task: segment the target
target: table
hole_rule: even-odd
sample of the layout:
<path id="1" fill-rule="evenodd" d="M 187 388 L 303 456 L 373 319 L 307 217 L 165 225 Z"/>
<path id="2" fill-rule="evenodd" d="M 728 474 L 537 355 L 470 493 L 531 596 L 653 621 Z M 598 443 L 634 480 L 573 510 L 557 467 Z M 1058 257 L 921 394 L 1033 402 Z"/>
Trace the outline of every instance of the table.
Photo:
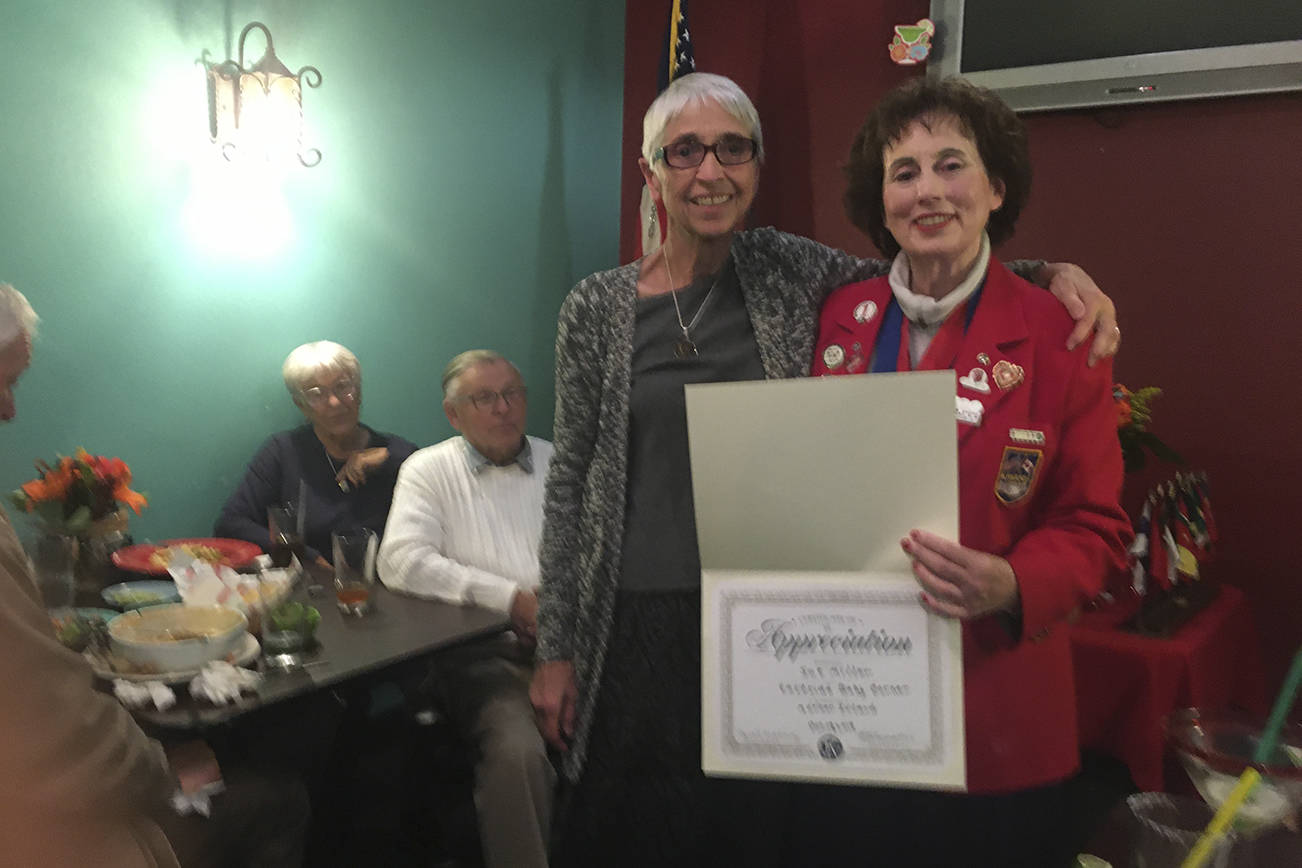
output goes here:
<path id="1" fill-rule="evenodd" d="M 464 607 L 397 594 L 377 583 L 372 592 L 374 611 L 361 618 L 343 615 L 336 606 L 332 589 L 310 598 L 302 587 L 296 589 L 292 598 L 315 606 L 322 613 L 316 636 L 321 648 L 307 667 L 290 672 L 267 671 L 256 694 L 246 694 L 239 702 L 224 706 L 205 705 L 189 698 L 185 685 L 177 686 L 178 704 L 164 713 L 153 709 L 136 709 L 132 713 L 143 722 L 169 729 L 194 729 L 221 724 L 255 710 L 298 696 L 318 691 L 410 660 L 504 632 L 510 622 L 504 614 L 476 607 Z"/>
<path id="2" fill-rule="evenodd" d="M 1182 772 L 1175 772 L 1169 781 L 1165 773 L 1163 718 L 1174 709 L 1192 706 L 1208 708 L 1236 706 L 1265 715 L 1267 697 L 1256 632 L 1241 590 L 1223 585 L 1217 598 L 1170 638 L 1156 639 L 1125 632 L 1118 627 L 1134 611 L 1121 605 L 1085 615 L 1070 629 L 1077 694 L 1079 738 L 1082 746 L 1122 760 L 1128 767 L 1134 781 L 1142 791 L 1163 791 L 1170 782 L 1177 791 L 1188 791 Z"/>

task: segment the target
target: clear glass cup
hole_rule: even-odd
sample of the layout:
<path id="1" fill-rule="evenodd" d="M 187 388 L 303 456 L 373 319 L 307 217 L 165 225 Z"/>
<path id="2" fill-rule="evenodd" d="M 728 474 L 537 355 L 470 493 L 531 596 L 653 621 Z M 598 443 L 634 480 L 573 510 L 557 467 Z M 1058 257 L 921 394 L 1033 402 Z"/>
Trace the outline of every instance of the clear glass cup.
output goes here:
<path id="1" fill-rule="evenodd" d="M 1133 864 L 1139 868 L 1180 868 L 1215 813 L 1202 801 L 1184 796 L 1147 792 L 1131 795 L 1126 801 L 1132 833 Z M 1231 831 L 1218 840 L 1204 864 L 1204 868 L 1223 868 L 1245 864 L 1242 860 L 1243 853 L 1234 853 L 1239 840 L 1235 832 Z"/>
<path id="2" fill-rule="evenodd" d="M 47 609 L 63 609 L 74 605 L 76 592 L 75 579 L 78 556 L 78 541 L 75 537 L 53 534 L 42 534 L 34 543 L 32 555 L 35 582 Z"/>
<path id="3" fill-rule="evenodd" d="M 306 561 L 304 533 L 304 515 L 299 507 L 294 504 L 282 504 L 268 508 L 268 527 L 270 538 L 270 555 L 273 568 L 290 568 L 297 561 L 304 584 L 310 594 L 315 595 L 323 590 Z"/>
<path id="4" fill-rule="evenodd" d="M 283 568 L 290 566 L 294 557 L 298 558 L 301 564 L 304 557 L 304 544 L 297 509 L 292 503 L 268 507 L 268 528 L 271 544 L 269 553 L 274 567 Z"/>
<path id="5" fill-rule="evenodd" d="M 362 616 L 373 609 L 372 595 L 375 578 L 375 566 L 378 547 L 378 537 L 373 531 L 363 528 L 332 532 L 332 547 L 337 605 L 342 613 L 349 615 Z"/>

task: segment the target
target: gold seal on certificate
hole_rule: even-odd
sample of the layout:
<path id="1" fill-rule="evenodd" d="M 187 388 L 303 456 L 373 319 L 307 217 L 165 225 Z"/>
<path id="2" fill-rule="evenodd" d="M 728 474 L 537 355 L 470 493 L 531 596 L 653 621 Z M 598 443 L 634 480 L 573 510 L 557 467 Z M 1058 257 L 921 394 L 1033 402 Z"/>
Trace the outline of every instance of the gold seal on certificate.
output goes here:
<path id="1" fill-rule="evenodd" d="M 958 538 L 958 503 L 953 371 L 694 386 L 686 388 L 696 518 L 702 565 L 702 767 L 706 774 L 959 790 L 965 788 L 961 626 L 926 610 L 899 540 L 915 527 Z"/>

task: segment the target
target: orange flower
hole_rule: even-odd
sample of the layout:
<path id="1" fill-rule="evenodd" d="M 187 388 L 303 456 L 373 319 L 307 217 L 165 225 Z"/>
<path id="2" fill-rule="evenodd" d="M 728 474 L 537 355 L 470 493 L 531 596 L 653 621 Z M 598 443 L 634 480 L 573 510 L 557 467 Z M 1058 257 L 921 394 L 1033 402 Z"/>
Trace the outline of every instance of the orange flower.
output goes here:
<path id="1" fill-rule="evenodd" d="M 21 489 L 29 499 L 27 509 L 32 510 L 34 502 L 41 502 L 63 499 L 73 481 L 71 462 L 61 462 L 57 467 L 48 469 L 40 478 L 30 481 L 22 485 Z"/>
<path id="2" fill-rule="evenodd" d="M 1130 389 L 1119 383 L 1114 385 L 1113 397 L 1117 407 L 1118 415 L 1117 428 L 1123 428 L 1132 423 L 1133 415 L 1133 409 Z"/>
<path id="3" fill-rule="evenodd" d="M 129 507 L 138 514 L 148 503 L 145 496 L 131 489 L 132 474 L 127 464 L 119 458 L 90 455 L 84 448 L 78 448 L 73 457 L 61 456 L 54 465 L 38 460 L 35 465 L 39 475 L 10 494 L 10 501 L 27 512 L 57 512 L 66 519 L 72 516 L 85 516 L 88 510 L 91 521 L 113 513 L 121 505 Z M 46 520 L 57 522 L 52 513 Z"/>
<path id="4" fill-rule="evenodd" d="M 129 479 L 118 482 L 112 492 L 112 497 L 117 501 L 131 508 L 136 514 L 140 514 L 141 508 L 147 506 L 147 498 L 129 488 Z"/>

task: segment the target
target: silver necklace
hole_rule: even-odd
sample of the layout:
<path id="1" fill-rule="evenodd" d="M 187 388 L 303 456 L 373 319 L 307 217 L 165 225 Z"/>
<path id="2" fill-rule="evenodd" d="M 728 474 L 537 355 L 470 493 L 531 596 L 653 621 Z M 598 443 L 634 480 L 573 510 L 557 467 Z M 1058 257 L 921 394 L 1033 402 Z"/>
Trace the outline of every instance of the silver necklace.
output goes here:
<path id="1" fill-rule="evenodd" d="M 342 492 L 347 493 L 350 489 L 349 483 L 344 479 L 338 479 L 339 468 L 334 463 L 332 458 L 329 453 L 328 449 L 323 445 L 323 451 L 334 474 L 339 488 Z"/>
<path id="2" fill-rule="evenodd" d="M 722 268 L 716 276 L 714 281 L 690 322 L 684 323 L 679 304 L 675 284 L 669 262 L 669 251 L 667 243 L 665 249 L 665 263 L 669 287 L 674 306 L 677 319 L 682 335 L 675 343 L 675 356 L 681 359 L 699 356 L 698 348 L 691 338 L 690 330 L 696 326 L 710 300 L 722 274 Z"/>

